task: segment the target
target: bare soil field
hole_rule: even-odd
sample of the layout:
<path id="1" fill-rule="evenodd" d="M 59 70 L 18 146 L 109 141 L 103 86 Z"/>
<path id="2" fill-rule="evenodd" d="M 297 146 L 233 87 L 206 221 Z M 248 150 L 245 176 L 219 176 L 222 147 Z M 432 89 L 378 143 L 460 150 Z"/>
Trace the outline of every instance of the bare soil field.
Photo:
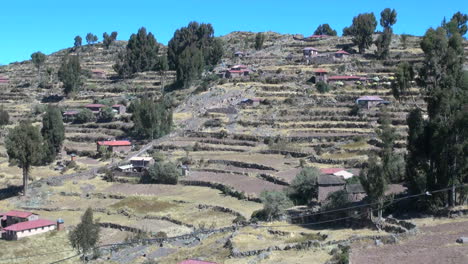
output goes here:
<path id="1" fill-rule="evenodd" d="M 462 236 L 468 236 L 468 218 L 464 221 L 460 221 L 438 224 L 440 225 L 423 226 L 419 228 L 420 232 L 418 235 L 409 238 L 393 245 L 386 245 L 379 247 L 369 244 L 357 244 L 353 245 L 350 257 L 350 263 L 372 263 L 393 264 L 397 263 L 408 264 L 446 263 L 457 264 L 468 263 L 468 245 L 456 243 L 456 239 Z"/>

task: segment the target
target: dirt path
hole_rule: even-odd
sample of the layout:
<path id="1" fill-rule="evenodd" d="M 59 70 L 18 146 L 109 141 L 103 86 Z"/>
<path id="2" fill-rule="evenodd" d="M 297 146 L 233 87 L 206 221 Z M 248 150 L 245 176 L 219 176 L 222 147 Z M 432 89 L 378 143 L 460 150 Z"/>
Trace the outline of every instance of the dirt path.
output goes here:
<path id="1" fill-rule="evenodd" d="M 404 263 L 410 264 L 449 263 L 457 264 L 468 263 L 468 245 L 464 245 L 456 243 L 456 239 L 462 236 L 468 236 L 468 218 L 467 221 L 442 224 L 434 226 L 424 227 L 419 228 L 420 234 L 398 243 L 394 245 L 386 245 L 379 247 L 373 245 L 363 244 L 353 245 L 349 263 L 357 263 L 361 264 L 370 263 L 389 264 Z"/>

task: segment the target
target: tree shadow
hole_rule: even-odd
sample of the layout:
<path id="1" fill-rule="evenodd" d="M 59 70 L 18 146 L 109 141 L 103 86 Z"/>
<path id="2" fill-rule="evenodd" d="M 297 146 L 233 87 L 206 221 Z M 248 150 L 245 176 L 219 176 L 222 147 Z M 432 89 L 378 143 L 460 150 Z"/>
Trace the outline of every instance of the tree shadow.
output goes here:
<path id="1" fill-rule="evenodd" d="M 2 200 L 10 198 L 16 196 L 18 196 L 21 191 L 22 191 L 23 187 L 21 186 L 7 186 L 9 187 L 1 188 L 0 191 L 0 200 Z"/>

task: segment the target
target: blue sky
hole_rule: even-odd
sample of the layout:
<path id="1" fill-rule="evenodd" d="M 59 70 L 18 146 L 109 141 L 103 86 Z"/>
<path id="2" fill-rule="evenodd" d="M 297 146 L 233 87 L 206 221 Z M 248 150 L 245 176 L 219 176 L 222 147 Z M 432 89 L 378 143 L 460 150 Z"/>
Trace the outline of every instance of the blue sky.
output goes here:
<path id="1" fill-rule="evenodd" d="M 343 27 L 350 25 L 353 17 L 360 13 L 374 12 L 379 20 L 381 10 L 387 7 L 394 8 L 398 11 L 398 21 L 394 26 L 394 33 L 406 33 L 416 35 L 423 35 L 427 28 L 438 26 L 445 15 L 448 20 L 457 10 L 468 14 L 468 4 L 466 0 L 428 0 L 424 1 L 398 0 L 357 0 L 353 1 L 329 0 L 318 1 L 314 0 L 291 0 L 287 1 L 271 0 L 169 0 L 165 1 L 155 0 L 150 1 L 128 0 L 80 0 L 76 1 L 58 0 L 2 0 L 0 20 L 0 65 L 30 59 L 30 54 L 38 50 L 48 54 L 73 45 L 73 40 L 76 35 L 82 35 L 83 41 L 88 31 L 96 34 L 101 41 L 103 32 L 118 31 L 118 40 L 127 40 L 131 34 L 137 31 L 139 27 L 144 26 L 155 35 L 158 41 L 167 44 L 176 29 L 186 25 L 191 21 L 207 22 L 213 24 L 216 35 L 224 35 L 234 31 L 271 31 L 286 33 L 310 35 L 320 23 L 329 23 L 340 35 Z"/>

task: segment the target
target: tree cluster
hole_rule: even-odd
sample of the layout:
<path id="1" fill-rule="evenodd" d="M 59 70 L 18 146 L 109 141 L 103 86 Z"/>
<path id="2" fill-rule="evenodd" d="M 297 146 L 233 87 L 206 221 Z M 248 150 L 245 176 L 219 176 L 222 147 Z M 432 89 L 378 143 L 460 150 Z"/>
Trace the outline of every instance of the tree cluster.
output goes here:
<path id="1" fill-rule="evenodd" d="M 131 108 L 132 114 L 132 119 L 134 123 L 133 131 L 133 135 L 138 138 L 155 139 L 167 134 L 170 132 L 172 124 L 172 107 L 170 98 L 166 97 L 156 101 L 151 98 L 145 98 L 132 102 Z"/>
<path id="2" fill-rule="evenodd" d="M 373 42 L 372 35 L 375 31 L 377 24 L 376 18 L 373 13 L 364 13 L 357 16 L 353 18 L 352 25 L 343 29 L 343 36 L 353 36 L 353 43 L 358 46 L 359 53 L 363 54 L 367 48 L 371 46 Z"/>
<path id="3" fill-rule="evenodd" d="M 324 35 L 333 36 L 337 36 L 337 32 L 331 28 L 329 24 L 322 24 L 317 27 L 318 28 L 314 31 L 314 35 Z"/>
<path id="4" fill-rule="evenodd" d="M 424 63 L 419 72 L 418 82 L 422 89 L 427 105 L 427 119 L 423 118 L 423 112 L 419 109 L 415 109 L 409 114 L 407 122 L 409 127 L 408 137 L 407 174 L 410 190 L 414 192 L 441 189 L 468 181 L 468 128 L 467 124 L 468 116 L 468 73 L 463 70 L 464 57 L 461 33 L 466 26 L 466 22 L 457 25 L 458 30 L 447 31 L 443 26 L 436 29 L 429 28 L 421 41 L 421 47 L 425 55 Z M 432 196 L 431 205 L 438 206 L 455 203 L 455 190 L 451 190 L 447 193 L 437 193 Z M 463 17 L 467 15 L 457 14 L 453 17 Z"/>
<path id="5" fill-rule="evenodd" d="M 108 49 L 113 42 L 116 41 L 118 33 L 115 31 L 110 34 L 110 35 L 106 32 L 103 33 L 103 44 L 106 49 Z"/>
<path id="6" fill-rule="evenodd" d="M 182 87 L 187 87 L 195 80 L 200 78 L 202 73 L 205 68 L 211 68 L 219 62 L 223 54 L 223 46 L 221 40 L 214 37 L 214 30 L 211 24 L 207 24 L 194 22 L 190 22 L 187 27 L 183 27 L 175 31 L 173 38 L 169 41 L 167 57 L 169 68 L 176 71 L 177 75 L 177 81 Z"/>
<path id="7" fill-rule="evenodd" d="M 125 78 L 130 77 L 136 73 L 148 71 L 158 70 L 159 62 L 160 59 L 158 55 L 160 46 L 153 34 L 151 32 L 147 33 L 146 28 L 143 27 L 138 30 L 137 34 L 132 34 L 127 44 L 126 49 L 118 54 L 117 62 L 113 67 L 114 69 L 121 78 Z"/>
<path id="8" fill-rule="evenodd" d="M 88 33 L 86 36 L 86 40 L 88 44 L 88 45 L 96 43 L 98 41 L 98 37 L 95 35 L 91 33 Z"/>

